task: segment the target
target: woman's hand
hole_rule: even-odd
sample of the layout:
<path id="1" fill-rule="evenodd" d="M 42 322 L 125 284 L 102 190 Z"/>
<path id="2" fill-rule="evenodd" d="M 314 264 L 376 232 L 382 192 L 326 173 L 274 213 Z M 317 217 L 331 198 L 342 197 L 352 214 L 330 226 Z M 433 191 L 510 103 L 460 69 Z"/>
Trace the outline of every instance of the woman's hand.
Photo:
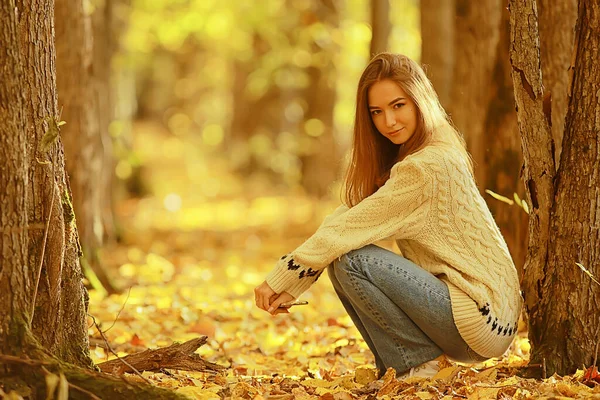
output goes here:
<path id="1" fill-rule="evenodd" d="M 277 294 L 265 281 L 254 289 L 255 295 L 255 301 L 257 306 L 273 315 L 290 312 L 287 308 L 278 308 L 281 304 L 289 302 L 295 299 L 291 294 L 284 292 Z"/>

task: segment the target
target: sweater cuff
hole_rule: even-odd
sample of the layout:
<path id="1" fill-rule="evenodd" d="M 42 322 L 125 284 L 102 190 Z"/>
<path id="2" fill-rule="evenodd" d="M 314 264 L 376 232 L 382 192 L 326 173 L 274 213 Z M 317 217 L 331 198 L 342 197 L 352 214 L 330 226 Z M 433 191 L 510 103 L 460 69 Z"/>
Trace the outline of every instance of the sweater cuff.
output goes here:
<path id="1" fill-rule="evenodd" d="M 267 284 L 278 294 L 283 292 L 287 292 L 295 298 L 297 298 L 311 286 L 320 276 L 323 270 L 314 271 L 310 268 L 306 268 L 296 263 L 291 255 L 286 255 L 280 259 L 273 270 L 267 275 L 266 280 Z"/>

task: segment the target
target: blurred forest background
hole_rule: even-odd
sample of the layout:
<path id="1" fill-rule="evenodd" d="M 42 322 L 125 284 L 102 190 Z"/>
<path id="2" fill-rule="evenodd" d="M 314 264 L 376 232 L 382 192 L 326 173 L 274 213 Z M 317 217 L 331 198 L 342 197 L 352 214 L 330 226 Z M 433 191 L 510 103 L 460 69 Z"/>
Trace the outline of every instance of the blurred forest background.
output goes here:
<path id="1" fill-rule="evenodd" d="M 10 258 L 15 272 L 21 268 L 20 254 L 40 270 L 23 272 L 35 285 L 29 325 L 42 344 L 66 361 L 83 367 L 122 355 L 207 335 L 210 340 L 197 353 L 228 368 L 220 375 L 160 370 L 128 378 L 148 380 L 194 398 L 254 397 L 259 393 L 291 393 L 292 386 L 265 389 L 257 377 L 309 377 L 329 382 L 374 361 L 325 278 L 303 297 L 311 304 L 295 308 L 290 315 L 273 318 L 254 306 L 253 291 L 280 257 L 305 241 L 340 202 L 340 186 L 351 144 L 358 77 L 372 56 L 382 51 L 403 53 L 423 64 L 453 122 L 464 135 L 475 163 L 476 180 L 507 242 L 521 278 L 526 257 L 529 206 L 521 176 L 523 160 L 515 100 L 523 101 L 523 86 L 540 110 L 533 118 L 519 116 L 533 126 L 541 120 L 552 138 L 537 146 L 559 161 L 563 143 L 585 149 L 590 129 L 580 122 L 571 124 L 583 140 L 562 141 L 567 109 L 576 117 L 577 103 L 570 101 L 577 0 L 510 3 L 532 5 L 540 20 L 510 15 L 504 0 L 268 0 L 264 1 L 168 0 L 39 0 L 33 8 L 28 1 L 17 1 L 30 30 L 21 54 L 29 55 L 34 95 L 22 101 L 34 133 L 17 144 L 47 158 L 47 163 L 26 153 L 22 170 L 31 172 L 33 192 L 20 212 L 8 213 L 29 230 L 22 242 L 31 248 Z M 515 369 L 528 364 L 530 347 L 525 322 L 521 321 L 518 338 L 504 357 L 461 372 L 459 385 L 450 389 L 461 398 L 489 398 L 547 392 L 562 396 L 573 387 L 536 386 L 514 376 Z M 510 62 L 519 46 L 534 48 L 521 37 L 510 36 L 509 18 L 539 22 L 540 59 L 532 73 L 544 77 L 543 103 L 529 71 L 521 70 L 521 87 L 514 91 Z M 59 351 L 75 341 L 70 316 L 86 318 L 83 306 L 74 311 L 67 307 L 87 298 L 78 288 L 79 259 L 89 293 L 88 328 L 79 346 L 90 344 L 91 355 Z M 296 397 L 331 394 L 334 386 L 293 386 Z M 561 261 L 552 263 L 573 276 L 571 283 L 592 290 L 589 278 L 563 269 Z M 591 365 L 589 324 L 584 326 L 585 359 Z M 475 394 L 471 383 L 500 381 L 505 386 L 481 385 L 485 394 Z M 581 17 L 588 3 L 589 14 L 598 19 L 593 2 L 579 0 Z M 547 276 L 535 271 L 526 287 L 533 288 Z M 563 225 L 587 227 L 593 219 L 587 216 Z M 564 168 L 565 183 L 579 167 L 569 162 Z M 564 201 L 560 204 L 587 204 L 579 208 L 592 213 L 596 203 Z M 579 65 L 595 72 L 592 52 Z M 54 145 L 59 129 L 68 181 L 62 172 L 62 147 Z M 550 290 L 539 296 L 569 295 L 570 289 Z M 455 385 L 459 366 L 443 378 Z M 396 251 L 394 242 L 385 240 L 377 244 Z M 12 8 L 5 6 L 2 15 L 15 19 Z M 560 359 L 569 352 L 563 347 L 553 358 Z M 54 7 L 54 25 L 45 19 Z M 552 230 L 542 224 L 544 241 Z M 536 175 L 553 182 L 553 173 Z M 20 199 L 10 188 L 7 199 Z M 555 315 L 572 315 L 570 308 Z"/>
<path id="2" fill-rule="evenodd" d="M 87 110 L 87 122 L 100 131 L 84 141 L 69 117 L 77 112 L 63 93 L 72 91 L 71 65 L 66 65 L 61 79 L 60 47 L 73 48 L 66 27 L 64 41 L 57 41 L 59 106 L 67 104 L 61 116 L 68 124 L 62 127 L 70 176 L 83 175 L 73 186 L 79 229 L 87 248 L 94 249 L 106 238 L 122 237 L 127 229 L 110 211 L 136 210 L 136 228 L 144 230 L 152 223 L 163 229 L 175 227 L 190 230 L 215 226 L 234 230 L 247 223 L 281 228 L 289 222 L 279 214 L 291 214 L 294 224 L 317 223 L 339 200 L 340 181 L 351 144 L 357 81 L 370 57 L 380 51 L 400 52 L 422 62 L 455 123 L 466 137 L 475 160 L 479 187 L 508 197 L 504 203 L 485 195 L 504 233 L 516 263 L 522 266 L 526 244 L 526 213 L 508 205 L 524 195 L 518 171 L 522 163 L 508 60 L 508 10 L 496 1 L 480 7 L 465 2 L 407 1 L 319 1 L 297 0 L 254 2 L 105 0 L 92 2 L 82 12 L 91 17 L 93 31 L 90 84 L 96 88 L 97 112 Z M 85 175 L 77 159 L 90 156 L 96 160 Z M 84 187 L 102 182 L 107 190 L 95 191 Z M 260 237 L 254 237 L 249 246 L 259 246 Z M 78 193 L 93 194 L 84 201 Z M 73 150 L 69 151 L 69 138 L 73 138 Z M 301 207 L 301 199 L 310 201 Z"/>
<path id="3" fill-rule="evenodd" d="M 265 317 L 253 306 L 251 289 L 262 281 L 278 257 L 302 243 L 340 202 L 340 181 L 351 146 L 357 80 L 371 57 L 379 51 L 401 52 L 423 63 L 445 107 L 465 136 L 475 160 L 478 183 L 506 237 L 518 268 L 522 268 L 526 247 L 527 213 L 513 204 L 525 196 L 519 174 L 522 161 L 508 57 L 509 39 L 508 9 L 500 2 L 404 0 L 387 1 L 279 0 L 244 2 L 214 1 L 103 0 L 86 12 L 92 17 L 94 41 L 92 84 L 104 88 L 98 99 L 107 99 L 89 119 L 97 118 L 103 140 L 91 138 L 83 152 L 103 160 L 91 174 L 109 174 L 109 179 L 80 179 L 82 186 L 105 182 L 107 190 L 98 192 L 98 209 L 86 209 L 74 191 L 77 218 L 83 239 L 94 225 L 94 237 L 86 241 L 84 253 L 109 294 L 134 284 L 129 302 L 166 315 L 180 314 L 185 326 L 167 323 L 181 340 L 201 332 L 217 339 L 211 351 L 207 347 L 201 354 L 222 360 L 223 352 L 246 374 L 264 373 L 277 365 L 287 368 L 308 368 L 320 377 L 325 369 L 336 374 L 370 359 L 365 346 L 327 284 L 321 283 L 304 297 L 313 305 L 296 311 L 288 323 L 273 321 L 276 327 L 264 330 Z M 170 336 L 162 321 L 145 335 L 124 324 L 115 339 L 125 345 L 166 345 Z M 109 320 L 124 300 L 125 293 L 105 298 L 99 281 L 92 295 L 92 309 Z M 525 363 L 529 347 L 524 326 L 510 362 Z M 70 135 L 78 136 L 64 108 L 62 131 L 69 165 Z M 242 354 L 256 342 L 264 355 L 281 355 L 283 363 L 277 364 L 273 357 L 248 359 Z M 341 349 L 351 362 L 330 358 L 327 362 L 304 355 L 330 354 Z M 164 295 L 153 303 L 146 285 L 156 285 L 153 293 Z M 219 318 L 230 320 L 235 329 L 225 329 Z M 396 251 L 393 241 L 381 241 L 380 245 Z M 316 321 L 316 328 L 301 327 L 307 321 Z M 103 343 L 92 328 L 93 343 Z M 77 175 L 80 167 L 75 162 L 70 176 Z M 253 317 L 239 321 L 240 311 Z M 484 194 L 486 188 L 505 197 Z M 198 290 L 187 288 L 183 282 L 197 285 Z M 105 352 L 99 348 L 95 354 L 104 357 Z M 287 339 L 301 335 L 293 344 Z M 59 64 L 59 106 L 61 101 Z"/>

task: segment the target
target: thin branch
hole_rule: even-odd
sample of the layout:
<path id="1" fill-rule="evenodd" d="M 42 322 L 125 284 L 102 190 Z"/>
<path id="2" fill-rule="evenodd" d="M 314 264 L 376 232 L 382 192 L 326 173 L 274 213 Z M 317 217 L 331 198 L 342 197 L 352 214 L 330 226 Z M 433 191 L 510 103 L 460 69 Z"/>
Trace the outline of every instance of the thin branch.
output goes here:
<path id="1" fill-rule="evenodd" d="M 4 361 L 8 363 L 13 363 L 29 365 L 30 366 L 51 365 L 51 363 L 38 360 L 30 359 L 27 358 L 25 359 L 18 357 L 9 355 L 1 354 L 0 355 L 0 360 Z"/>
<path id="2" fill-rule="evenodd" d="M 104 333 L 108 332 L 115 324 L 120 314 L 123 310 L 129 298 L 131 290 L 132 287 L 130 285 L 127 296 L 121 308 L 117 314 L 111 326 L 104 331 Z"/>
<path id="3" fill-rule="evenodd" d="M 124 364 L 132 370 L 136 374 L 149 384 L 154 386 L 154 385 L 151 381 L 146 378 L 135 368 L 125 360 L 118 356 L 116 352 L 113 350 L 108 341 L 104 333 L 100 328 L 97 323 L 94 316 L 93 316 L 89 314 L 92 319 L 94 324 L 98 331 L 101 335 L 104 340 L 109 351 L 118 359 Z"/>
<path id="4" fill-rule="evenodd" d="M 47 236 L 49 228 L 49 224 L 51 219 L 54 200 L 56 188 L 55 190 L 55 159 L 51 162 L 53 166 L 52 171 L 51 181 L 52 183 L 51 187 L 52 193 L 49 211 L 46 223 L 42 245 L 40 260 L 36 278 L 35 289 L 33 295 L 33 299 L 31 305 L 31 310 L 30 315 L 29 326 L 32 326 L 34 316 L 37 293 L 38 293 L 39 283 L 44 259 L 45 251 L 47 240 Z"/>

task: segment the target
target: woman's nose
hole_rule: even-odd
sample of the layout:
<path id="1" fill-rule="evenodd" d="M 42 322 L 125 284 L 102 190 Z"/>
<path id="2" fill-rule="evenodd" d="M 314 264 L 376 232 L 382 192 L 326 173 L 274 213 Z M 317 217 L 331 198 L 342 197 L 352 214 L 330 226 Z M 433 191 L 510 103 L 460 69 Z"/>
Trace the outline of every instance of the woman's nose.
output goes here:
<path id="1" fill-rule="evenodd" d="M 395 116 L 393 112 L 386 112 L 386 125 L 391 128 L 392 127 L 395 125 L 396 125 L 396 120 Z"/>

